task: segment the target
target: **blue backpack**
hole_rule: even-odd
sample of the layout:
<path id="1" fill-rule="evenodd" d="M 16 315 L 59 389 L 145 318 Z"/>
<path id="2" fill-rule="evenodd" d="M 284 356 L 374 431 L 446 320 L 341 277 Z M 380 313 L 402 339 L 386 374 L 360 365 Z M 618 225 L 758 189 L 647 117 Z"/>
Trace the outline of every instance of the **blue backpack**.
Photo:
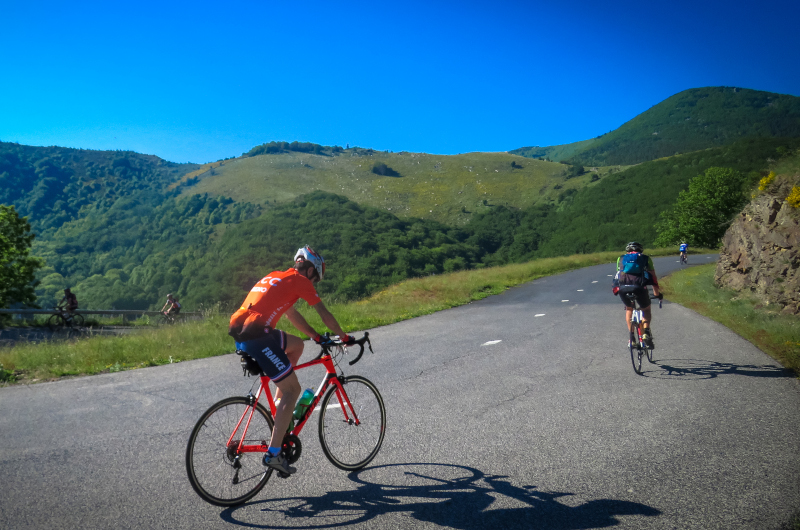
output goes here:
<path id="1" fill-rule="evenodd" d="M 620 262 L 620 273 L 638 277 L 637 285 L 645 285 L 649 283 L 650 275 L 646 272 L 649 259 L 647 256 L 640 253 L 630 253 L 622 255 Z M 625 280 L 627 280 L 623 283 L 630 284 L 630 278 L 625 278 L 621 283 Z"/>
<path id="2" fill-rule="evenodd" d="M 620 271 L 626 274 L 639 275 L 643 275 L 646 270 L 648 262 L 648 257 L 640 253 L 628 253 L 621 256 Z"/>

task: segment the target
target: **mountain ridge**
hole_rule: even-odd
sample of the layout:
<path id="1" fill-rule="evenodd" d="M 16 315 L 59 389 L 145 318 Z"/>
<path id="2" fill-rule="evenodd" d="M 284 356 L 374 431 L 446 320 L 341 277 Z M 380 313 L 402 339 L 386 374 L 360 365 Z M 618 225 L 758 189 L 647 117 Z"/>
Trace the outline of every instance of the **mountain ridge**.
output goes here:
<path id="1" fill-rule="evenodd" d="M 631 165 L 668 156 L 722 146 L 747 137 L 800 137 L 800 97 L 737 87 L 704 87 L 684 90 L 651 107 L 615 129 L 594 139 L 557 146 L 516 149 L 508 152 L 525 156 L 561 151 L 568 154 L 550 159 L 576 164 L 597 166 L 614 165 Z"/>

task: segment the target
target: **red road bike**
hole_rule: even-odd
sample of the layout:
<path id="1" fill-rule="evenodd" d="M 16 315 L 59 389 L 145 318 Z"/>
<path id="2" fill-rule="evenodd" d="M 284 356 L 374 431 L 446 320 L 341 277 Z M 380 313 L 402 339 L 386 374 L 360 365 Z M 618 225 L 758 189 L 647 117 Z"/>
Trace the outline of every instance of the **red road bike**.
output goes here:
<path id="1" fill-rule="evenodd" d="M 236 352 L 241 354 L 244 373 L 260 377 L 247 396 L 227 398 L 213 405 L 200 417 L 191 434 L 186 449 L 186 466 L 191 486 L 205 501 L 218 506 L 234 506 L 245 502 L 257 494 L 270 479 L 274 469 L 264 466 L 263 458 L 268 449 L 276 408 L 269 382 L 256 361 L 242 352 Z M 331 337 L 314 360 L 296 366 L 295 371 L 322 364 L 326 372 L 310 404 L 284 438 L 283 455 L 292 463 L 298 460 L 303 450 L 299 435 L 314 411 L 319 410 L 319 439 L 325 456 L 338 468 L 349 471 L 361 469 L 374 459 L 381 447 L 385 432 L 385 409 L 382 397 L 373 383 L 361 376 L 343 376 L 338 365 L 347 352 L 347 346 L 336 337 Z M 349 364 L 353 365 L 362 358 L 365 343 L 373 350 L 366 332 L 363 337 L 354 342 L 361 348 L 358 354 Z M 262 402 L 265 395 L 269 410 Z M 277 472 L 283 478 L 290 476 Z"/>

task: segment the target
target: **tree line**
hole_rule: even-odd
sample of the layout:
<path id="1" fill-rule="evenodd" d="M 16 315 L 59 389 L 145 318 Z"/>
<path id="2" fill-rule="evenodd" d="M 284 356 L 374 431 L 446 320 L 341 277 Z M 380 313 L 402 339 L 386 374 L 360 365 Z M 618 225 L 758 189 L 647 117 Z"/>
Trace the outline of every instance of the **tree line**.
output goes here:
<path id="1" fill-rule="evenodd" d="M 273 141 L 254 147 L 242 156 L 249 157 L 268 154 L 277 154 L 291 152 L 296 152 L 307 153 L 325 156 L 332 156 L 344 152 L 344 149 L 339 146 L 325 146 L 308 142 L 298 142 Z"/>

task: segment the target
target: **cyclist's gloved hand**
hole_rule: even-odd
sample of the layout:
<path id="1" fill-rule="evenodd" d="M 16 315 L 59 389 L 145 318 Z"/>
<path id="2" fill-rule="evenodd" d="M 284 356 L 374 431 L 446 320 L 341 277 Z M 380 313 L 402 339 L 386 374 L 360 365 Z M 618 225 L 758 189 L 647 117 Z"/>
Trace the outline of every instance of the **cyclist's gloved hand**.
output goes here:
<path id="1" fill-rule="evenodd" d="M 659 293 L 660 294 L 656 297 L 660 300 L 663 300 L 663 293 Z"/>
<path id="2" fill-rule="evenodd" d="M 317 334 L 313 339 L 316 343 L 322 346 L 324 346 L 332 344 L 332 341 L 329 336 L 325 336 Z"/>
<path id="3" fill-rule="evenodd" d="M 343 334 L 340 338 L 340 339 L 343 343 L 347 345 L 351 345 L 356 343 L 356 339 L 353 337 L 346 334 Z"/>

